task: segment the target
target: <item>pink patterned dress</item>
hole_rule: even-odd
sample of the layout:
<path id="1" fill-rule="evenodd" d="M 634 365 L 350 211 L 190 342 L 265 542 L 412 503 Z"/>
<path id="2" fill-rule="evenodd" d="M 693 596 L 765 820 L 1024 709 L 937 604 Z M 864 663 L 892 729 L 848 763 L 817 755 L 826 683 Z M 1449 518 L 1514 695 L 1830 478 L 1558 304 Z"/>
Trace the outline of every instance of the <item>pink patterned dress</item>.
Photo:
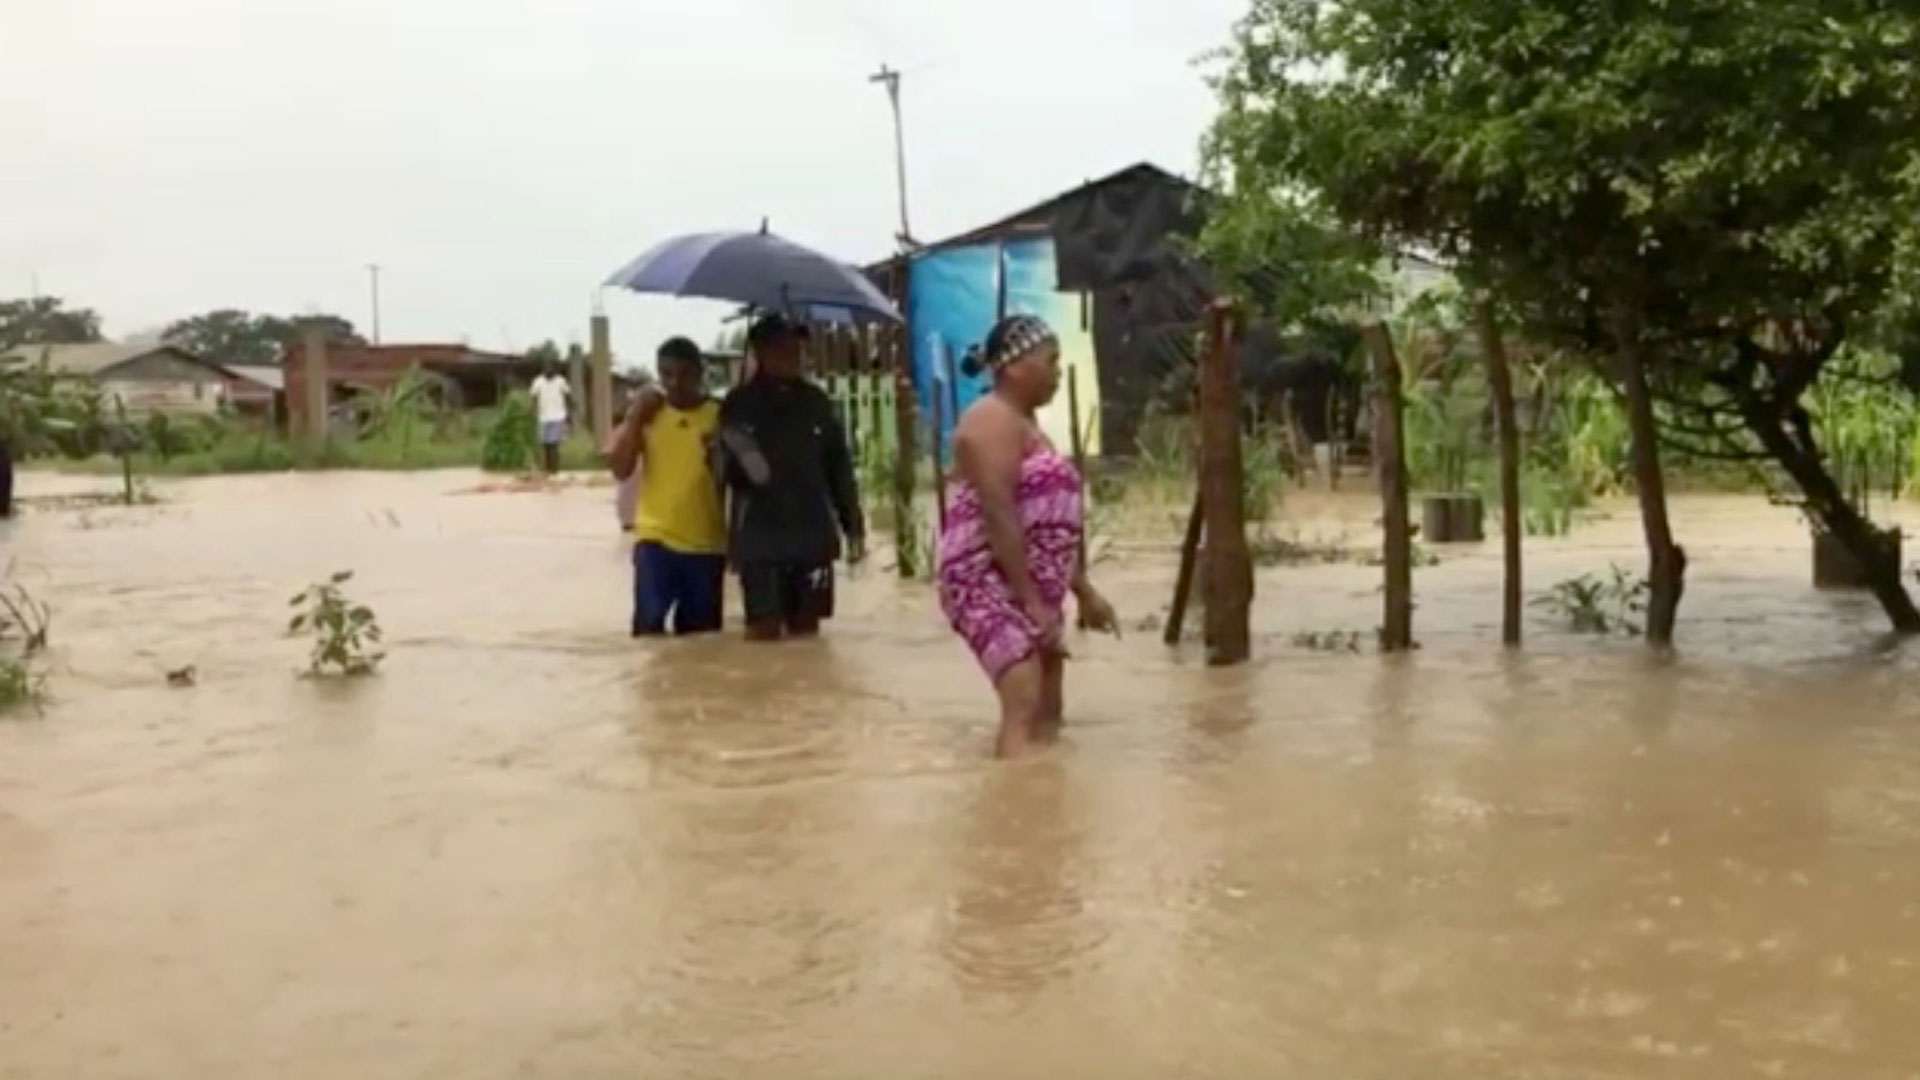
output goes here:
<path id="1" fill-rule="evenodd" d="M 972 651 L 991 680 L 997 683 L 1007 670 L 1035 654 L 1040 644 L 1040 631 L 1015 598 L 989 547 L 985 519 L 977 492 L 962 479 L 949 492 L 947 517 L 938 545 L 941 605 L 944 613 Z M 1024 530 L 1027 564 L 1045 605 L 1061 613 L 1075 573 L 1083 521 L 1081 478 L 1072 463 L 1037 437 L 1033 439 L 1022 462 L 1015 497 Z"/>

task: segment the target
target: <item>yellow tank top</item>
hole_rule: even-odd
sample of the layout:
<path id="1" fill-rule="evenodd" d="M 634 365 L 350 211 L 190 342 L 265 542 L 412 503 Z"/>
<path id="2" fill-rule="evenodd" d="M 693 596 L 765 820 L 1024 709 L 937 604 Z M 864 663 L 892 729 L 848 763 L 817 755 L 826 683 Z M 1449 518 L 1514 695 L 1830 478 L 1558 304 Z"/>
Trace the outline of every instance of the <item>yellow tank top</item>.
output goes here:
<path id="1" fill-rule="evenodd" d="M 709 399 L 685 411 L 665 404 L 645 429 L 640 490 L 633 526 L 636 542 L 656 542 L 673 551 L 691 554 L 717 554 L 725 551 L 725 534 L 720 489 L 710 467 L 709 448 L 718 430 L 720 404 Z"/>

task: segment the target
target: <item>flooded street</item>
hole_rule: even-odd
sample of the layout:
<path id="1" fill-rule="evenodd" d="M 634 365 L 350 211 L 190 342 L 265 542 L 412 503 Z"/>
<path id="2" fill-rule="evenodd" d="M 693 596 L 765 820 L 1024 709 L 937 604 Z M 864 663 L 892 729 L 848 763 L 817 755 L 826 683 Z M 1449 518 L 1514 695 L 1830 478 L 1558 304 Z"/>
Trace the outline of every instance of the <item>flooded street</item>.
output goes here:
<path id="1" fill-rule="evenodd" d="M 1262 570 L 1255 602 L 1255 664 L 1222 672 L 1164 648 L 1151 628 L 1079 643 L 1069 674 L 1068 740 L 1053 756 L 1013 768 L 988 762 L 993 702 L 925 587 L 895 582 L 884 551 L 843 588 L 825 640 L 765 648 L 726 639 L 638 644 L 625 638 L 630 574 L 605 487 L 536 494 L 469 494 L 475 474 L 267 476 L 162 484 L 157 508 L 36 511 L 0 530 L 19 579 L 54 606 L 52 699 L 44 717 L 0 721 L 0 1079 L 1085 1077 L 1546 1078 L 1916 1077 L 1920 1058 L 1920 651 L 1891 645 L 1869 600 L 1812 592 L 1804 527 L 1760 498 L 1676 498 L 1676 530 L 1692 561 L 1676 660 L 1659 661 L 1636 643 L 1558 633 L 1537 614 L 1524 655 L 1499 653 L 1497 547 L 1473 547 L 1416 573 L 1418 655 L 1400 661 L 1295 648 L 1296 632 L 1373 630 L 1379 570 L 1351 564 Z M 348 686 L 298 680 L 306 643 L 284 638 L 288 595 L 342 568 L 387 629 L 392 654 L 382 676 Z M 1529 550 L 1529 594 L 1572 574 L 1640 564 L 1637 521 L 1622 512 Z M 1094 570 L 1131 627 L 1164 607 L 1173 579 L 1170 524 Z M 1368 541 L 1366 498 L 1296 501 L 1293 528 Z M 25 495 L 95 483 L 27 475 Z M 172 689 L 164 673 L 191 663 L 200 685 Z"/>

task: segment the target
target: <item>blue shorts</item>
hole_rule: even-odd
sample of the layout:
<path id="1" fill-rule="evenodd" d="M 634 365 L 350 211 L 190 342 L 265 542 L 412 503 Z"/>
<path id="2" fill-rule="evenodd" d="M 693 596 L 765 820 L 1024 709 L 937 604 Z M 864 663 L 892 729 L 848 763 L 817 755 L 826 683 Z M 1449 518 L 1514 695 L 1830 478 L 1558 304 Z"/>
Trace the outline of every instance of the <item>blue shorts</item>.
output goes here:
<path id="1" fill-rule="evenodd" d="M 561 444 L 565 441 L 567 426 L 566 421 L 546 421 L 539 424 L 539 441 L 544 446 L 552 446 Z"/>
<path id="2" fill-rule="evenodd" d="M 680 635 L 720 631 L 722 624 L 722 604 L 726 562 L 724 555 L 679 553 L 653 541 L 636 543 L 633 550 L 634 580 L 633 636 L 665 634 L 671 619 L 673 633 Z"/>

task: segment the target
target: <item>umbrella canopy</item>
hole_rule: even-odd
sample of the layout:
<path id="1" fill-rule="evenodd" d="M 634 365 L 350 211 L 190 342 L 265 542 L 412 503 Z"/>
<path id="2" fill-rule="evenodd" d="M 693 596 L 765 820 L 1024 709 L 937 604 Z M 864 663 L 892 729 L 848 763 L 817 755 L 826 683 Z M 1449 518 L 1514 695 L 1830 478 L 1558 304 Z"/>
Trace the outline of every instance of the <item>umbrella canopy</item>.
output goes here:
<path id="1" fill-rule="evenodd" d="M 607 279 L 606 284 L 639 292 L 730 301 L 807 318 L 825 309 L 843 312 L 852 319 L 902 321 L 896 308 L 859 270 L 763 230 L 756 232 L 718 232 L 693 234 L 669 239 L 648 250 Z"/>

